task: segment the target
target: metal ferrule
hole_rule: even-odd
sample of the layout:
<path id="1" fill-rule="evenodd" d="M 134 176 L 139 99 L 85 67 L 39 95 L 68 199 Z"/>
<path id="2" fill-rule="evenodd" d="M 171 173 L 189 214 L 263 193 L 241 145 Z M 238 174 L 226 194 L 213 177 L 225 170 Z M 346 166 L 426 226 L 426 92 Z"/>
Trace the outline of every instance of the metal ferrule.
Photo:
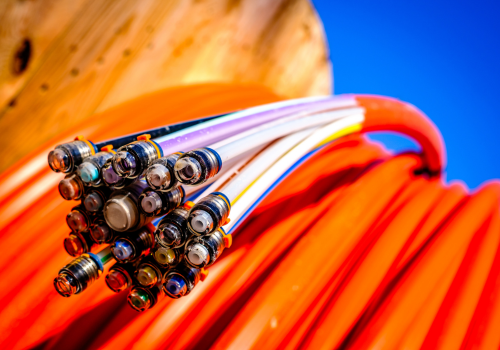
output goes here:
<path id="1" fill-rule="evenodd" d="M 116 293 L 120 292 L 125 289 L 131 288 L 135 280 L 136 264 L 128 263 L 124 263 L 116 262 L 110 269 L 106 277 L 105 281 L 109 289 Z M 124 278 L 125 286 L 124 284 L 123 288 L 117 289 L 112 287 L 113 285 L 107 276 L 111 276 L 113 271 L 118 271 Z"/>
<path id="2" fill-rule="evenodd" d="M 201 270 L 184 264 L 180 264 L 180 265 L 173 269 L 168 272 L 165 276 L 165 281 L 163 285 L 163 290 L 167 296 L 171 298 L 176 299 L 189 294 L 194 288 L 200 280 L 201 274 Z M 181 278 L 184 282 L 186 286 L 185 292 L 181 294 L 172 294 L 168 286 L 168 281 L 175 276 Z"/>
<path id="3" fill-rule="evenodd" d="M 165 157 L 160 158 L 152 162 L 145 172 L 145 177 L 148 184 L 152 189 L 160 191 L 167 191 L 178 186 L 179 183 L 175 175 L 174 167 L 176 162 L 181 154 L 182 153 L 175 153 Z M 159 182 L 161 185 L 157 186 Z"/>
<path id="4" fill-rule="evenodd" d="M 190 210 L 187 224 L 189 231 L 196 235 L 207 235 L 213 233 L 226 223 L 230 213 L 230 209 L 229 201 L 221 193 L 212 193 L 198 201 Z M 204 213 L 208 214 L 212 220 L 212 224 L 203 224 L 204 229 L 194 228 L 201 225 L 195 225 L 197 218 L 201 214 L 205 215 Z"/>
<path id="5" fill-rule="evenodd" d="M 121 147 L 117 150 L 117 154 L 113 155 L 112 164 L 113 168 L 117 174 L 121 177 L 134 179 L 138 177 L 151 165 L 153 161 L 159 158 L 157 150 L 151 142 L 141 141 L 137 141 L 130 144 Z M 130 169 L 125 170 L 118 165 L 117 162 L 120 152 L 128 152 L 134 158 L 135 162 L 135 166 Z"/>
<path id="6" fill-rule="evenodd" d="M 168 247 L 164 247 L 158 244 L 157 243 L 153 251 L 152 256 L 157 263 L 167 269 L 172 268 L 176 266 L 184 260 L 184 248 L 179 248 L 175 249 Z"/>
<path id="7" fill-rule="evenodd" d="M 106 187 L 101 187 L 99 188 L 91 189 L 86 192 L 83 200 L 83 204 L 85 208 L 88 212 L 95 213 L 103 212 L 104 205 L 109 198 L 111 193 L 110 189 Z"/>
<path id="8" fill-rule="evenodd" d="M 84 231 L 88 229 L 92 221 L 92 215 L 86 211 L 83 205 L 79 205 L 74 207 L 73 207 L 66 217 L 66 221 L 70 229 L 75 232 L 80 232 Z"/>
<path id="9" fill-rule="evenodd" d="M 85 192 L 85 188 L 84 184 L 81 179 L 77 174 L 73 173 L 65 176 L 63 180 L 60 181 L 58 188 L 60 194 L 63 199 L 68 200 L 79 200 L 84 196 Z"/>
<path id="10" fill-rule="evenodd" d="M 109 226 L 105 221 L 103 217 L 96 217 L 91 225 L 89 230 L 92 241 L 98 244 L 111 243 L 114 239 L 117 233 L 112 229 Z"/>
<path id="11" fill-rule="evenodd" d="M 224 233 L 219 230 L 208 236 L 198 236 L 194 237 L 187 242 L 185 251 L 186 261 L 188 264 L 196 268 L 203 268 L 212 265 L 221 254 L 226 247 L 224 239 Z"/>
<path id="12" fill-rule="evenodd" d="M 150 188 L 146 188 L 140 196 L 138 200 L 139 208 L 143 214 L 149 217 L 159 216 L 164 215 L 170 212 L 182 204 L 185 194 L 183 189 L 180 186 L 168 192 L 155 191 Z"/>
<path id="13" fill-rule="evenodd" d="M 135 287 L 131 290 L 127 299 L 130 306 L 137 311 L 141 312 L 150 309 L 155 306 L 158 302 L 164 298 L 165 294 L 162 289 L 160 285 L 158 285 L 151 288 L 139 287 Z M 146 296 L 140 303 L 134 302 L 134 298 L 131 296 L 139 294 L 139 293 Z"/>
<path id="14" fill-rule="evenodd" d="M 156 285 L 162 285 L 164 276 L 167 271 L 168 271 L 168 267 L 158 264 L 152 255 L 150 255 L 143 259 L 142 259 L 137 269 L 136 275 L 136 279 L 141 286 L 150 288 Z M 149 273 L 145 271 L 154 271 L 155 277 L 156 275 L 156 280 L 154 281 L 150 278 L 149 280 L 143 277 Z"/>
<path id="15" fill-rule="evenodd" d="M 106 161 L 106 162 L 101 169 L 101 178 L 104 184 L 111 189 L 114 190 L 122 189 L 131 184 L 135 181 L 135 179 L 123 178 L 118 175 L 114 170 L 112 166 L 112 157 Z"/>
<path id="16" fill-rule="evenodd" d="M 58 172 L 69 173 L 75 171 L 77 166 L 82 163 L 84 159 L 92 155 L 95 151 L 95 149 L 91 149 L 89 145 L 85 141 L 76 140 L 71 142 L 62 144 L 55 147 L 55 149 L 49 153 L 48 158 L 49 165 L 53 171 Z"/>
<path id="17" fill-rule="evenodd" d="M 103 212 L 107 223 L 113 230 L 120 232 L 131 230 L 135 230 L 149 223 L 154 218 L 145 216 L 139 209 L 138 202 L 140 196 L 147 186 L 146 182 L 142 181 L 135 181 L 135 182 L 123 189 L 115 190 L 111 195 L 108 201 L 105 203 Z"/>
<path id="18" fill-rule="evenodd" d="M 87 157 L 83 161 L 78 167 L 77 171 L 80 176 L 85 184 L 89 186 L 97 187 L 103 185 L 102 176 L 102 169 L 108 160 L 112 158 L 114 154 L 113 152 L 101 151 L 92 156 Z M 87 171 L 87 167 L 86 163 L 92 165 L 88 168 L 92 171 Z M 84 181 L 89 180 L 91 181 Z"/>
<path id="19" fill-rule="evenodd" d="M 178 181 L 187 185 L 198 185 L 203 183 L 217 174 L 220 170 L 222 165 L 220 157 L 215 150 L 207 148 L 199 148 L 182 154 L 177 161 L 175 167 L 175 175 Z M 191 159 L 195 162 L 189 161 L 199 166 L 198 171 L 193 171 L 191 166 L 186 166 L 186 162 Z M 191 169 L 187 174 L 186 169 Z"/>
<path id="20" fill-rule="evenodd" d="M 135 231 L 131 231 L 124 233 L 120 236 L 116 238 L 114 242 L 111 246 L 111 251 L 116 260 L 125 263 L 134 262 L 142 258 L 148 254 L 155 244 L 154 231 L 154 227 L 151 225 L 147 225 Z M 118 241 L 124 241 L 131 245 L 133 252 L 129 258 L 125 259 L 121 259 L 117 256 L 115 251 L 116 245 Z"/>
<path id="21" fill-rule="evenodd" d="M 68 237 L 64 238 L 64 247 L 66 252 L 72 257 L 76 257 L 82 254 L 90 252 L 92 248 L 96 245 L 92 239 L 88 230 L 83 232 L 71 232 Z"/>
<path id="22" fill-rule="evenodd" d="M 71 262 L 60 270 L 58 275 L 54 280 L 54 285 L 58 293 L 64 297 L 68 297 L 74 294 L 78 294 L 83 291 L 96 280 L 97 280 L 102 272 L 98 263 L 88 254 L 83 254 Z"/>
<path id="23" fill-rule="evenodd" d="M 191 235 L 187 228 L 187 222 L 189 211 L 183 207 L 178 207 L 161 219 L 157 226 L 155 233 L 157 243 L 164 247 L 177 248 L 183 246 Z"/>

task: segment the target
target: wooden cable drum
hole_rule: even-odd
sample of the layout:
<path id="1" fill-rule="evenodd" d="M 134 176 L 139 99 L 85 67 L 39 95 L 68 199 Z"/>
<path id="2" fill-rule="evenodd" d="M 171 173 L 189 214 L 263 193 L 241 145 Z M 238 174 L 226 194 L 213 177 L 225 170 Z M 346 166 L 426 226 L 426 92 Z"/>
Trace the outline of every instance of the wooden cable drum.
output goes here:
<path id="1" fill-rule="evenodd" d="M 284 98 L 290 98 L 331 93 L 331 66 L 322 25 L 309 0 L 194 0 L 190 1 L 136 0 L 93 1 L 87 0 L 63 1 L 46 0 L 32 1 L 4 0 L 0 6 L 0 173 L 29 151 L 74 126 L 87 120 L 97 113 L 142 95 L 181 85 L 208 83 L 259 85 Z"/>

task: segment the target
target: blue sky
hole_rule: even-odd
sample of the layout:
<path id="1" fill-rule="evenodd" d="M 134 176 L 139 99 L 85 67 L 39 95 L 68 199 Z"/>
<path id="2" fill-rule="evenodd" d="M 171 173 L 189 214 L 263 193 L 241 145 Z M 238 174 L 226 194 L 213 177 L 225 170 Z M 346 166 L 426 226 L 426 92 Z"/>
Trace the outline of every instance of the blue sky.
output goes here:
<path id="1" fill-rule="evenodd" d="M 498 111 L 500 91 L 500 2 L 477 1 L 468 3 L 457 1 L 348 1 L 312 0 L 323 22 L 329 43 L 331 59 L 333 63 L 335 93 L 366 93 L 392 96 L 412 103 L 425 112 L 439 128 L 445 140 L 448 155 L 447 180 L 461 179 L 471 188 L 476 188 L 486 180 L 500 177 L 500 115 Z M 406 139 L 389 135 L 377 135 L 376 138 L 395 150 L 415 149 L 415 145 Z"/>

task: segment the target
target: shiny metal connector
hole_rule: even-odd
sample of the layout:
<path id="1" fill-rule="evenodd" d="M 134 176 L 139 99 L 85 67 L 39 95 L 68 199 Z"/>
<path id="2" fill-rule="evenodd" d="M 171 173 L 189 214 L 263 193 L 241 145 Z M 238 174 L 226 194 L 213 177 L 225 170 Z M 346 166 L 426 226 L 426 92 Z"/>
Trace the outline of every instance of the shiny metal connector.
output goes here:
<path id="1" fill-rule="evenodd" d="M 221 193 L 215 192 L 203 198 L 191 208 L 188 218 L 188 228 L 194 235 L 207 235 L 213 233 L 227 222 L 231 207 L 229 201 L 226 196 Z"/>
<path id="2" fill-rule="evenodd" d="M 108 201 L 105 203 L 103 211 L 104 217 L 108 225 L 114 230 L 120 232 L 131 230 L 135 230 L 143 226 L 151 221 L 152 217 L 145 216 L 139 209 L 138 205 L 139 197 L 148 185 L 143 181 L 137 181 L 123 189 L 117 190 L 112 193 Z"/>
<path id="3" fill-rule="evenodd" d="M 222 162 L 220 157 L 217 152 L 209 148 L 201 148 L 182 154 L 175 164 L 174 168 L 175 172 L 175 175 L 179 182 L 188 185 L 198 185 L 203 183 L 217 174 L 220 170 L 222 166 Z"/>
<path id="4" fill-rule="evenodd" d="M 167 273 L 165 277 L 165 281 L 163 285 L 163 289 L 166 295 L 173 299 L 177 299 L 187 295 L 191 292 L 200 280 L 204 280 L 208 273 L 205 269 L 199 269 L 183 264 L 181 264 Z"/>
<path id="5" fill-rule="evenodd" d="M 130 144 L 120 147 L 112 159 L 112 165 L 117 175 L 123 178 L 129 178 L 133 179 L 142 175 L 149 167 L 153 162 L 162 156 L 160 147 L 150 140 L 142 140 L 140 141 L 136 141 Z"/>
<path id="6" fill-rule="evenodd" d="M 48 157 L 48 164 L 54 172 L 70 173 L 76 170 L 76 167 L 82 163 L 84 159 L 93 155 L 97 151 L 94 145 L 89 141 L 79 137 L 77 140 L 56 146 L 54 150 L 50 151 Z"/>
<path id="7" fill-rule="evenodd" d="M 82 198 L 85 193 L 85 189 L 84 184 L 78 175 L 73 173 L 74 174 L 69 174 L 65 176 L 65 178 L 60 181 L 58 187 L 59 192 L 62 198 L 66 200 L 77 200 Z"/>
<path id="8" fill-rule="evenodd" d="M 189 214 L 189 210 L 184 207 L 179 207 L 174 210 L 161 219 L 157 226 L 155 233 L 157 243 L 164 247 L 175 248 L 182 247 L 191 235 L 187 228 L 187 222 Z"/>
<path id="9" fill-rule="evenodd" d="M 149 166 L 144 175 L 147 182 L 150 187 L 155 190 L 162 191 L 167 191 L 178 186 L 178 181 L 175 175 L 174 166 L 179 157 L 183 153 L 175 153 L 165 157 L 156 160 L 152 162 L 151 166 Z"/>
<path id="10" fill-rule="evenodd" d="M 111 246 L 111 251 L 116 260 L 123 263 L 135 262 L 147 255 L 154 246 L 155 245 L 154 230 L 154 225 L 149 224 L 136 231 L 130 231 L 123 234 L 117 238 Z"/>
<path id="11" fill-rule="evenodd" d="M 90 252 L 93 247 L 97 244 L 92 240 L 89 231 L 85 231 L 83 232 L 71 232 L 68 237 L 65 238 L 63 242 L 64 248 L 65 250 L 70 256 L 75 257 L 82 255 L 82 254 Z"/>
<path id="12" fill-rule="evenodd" d="M 150 309 L 156 305 L 160 300 L 164 298 L 165 294 L 160 285 L 158 285 L 151 288 L 138 287 L 134 287 L 130 292 L 127 299 L 130 306 L 136 311 L 141 312 Z"/>
<path id="13" fill-rule="evenodd" d="M 83 162 L 78 166 L 77 173 L 85 185 L 95 187 L 103 185 L 102 174 L 102 169 L 106 162 L 113 157 L 114 153 L 115 152 L 101 151 L 92 156 L 90 156 L 83 160 Z"/>
<path id="14" fill-rule="evenodd" d="M 149 188 L 145 189 L 143 193 L 139 196 L 139 207 L 142 213 L 147 216 L 159 216 L 164 215 L 170 212 L 181 205 L 184 199 L 185 195 L 183 188 L 180 186 L 167 192 L 156 191 Z"/>
<path id="15" fill-rule="evenodd" d="M 109 246 L 98 253 L 94 254 L 90 253 L 82 255 L 71 262 L 60 270 L 57 277 L 54 280 L 54 286 L 57 292 L 64 297 L 70 297 L 71 295 L 78 294 L 85 290 L 90 285 L 99 278 L 104 268 L 104 265 L 111 261 L 111 257 Z"/>
<path id="16" fill-rule="evenodd" d="M 232 242 L 231 235 L 226 235 L 224 231 L 220 228 L 212 234 L 207 236 L 197 236 L 190 239 L 186 244 L 185 254 L 187 263 L 196 268 L 203 268 L 212 265 L 222 253 L 225 248 L 229 248 Z"/>

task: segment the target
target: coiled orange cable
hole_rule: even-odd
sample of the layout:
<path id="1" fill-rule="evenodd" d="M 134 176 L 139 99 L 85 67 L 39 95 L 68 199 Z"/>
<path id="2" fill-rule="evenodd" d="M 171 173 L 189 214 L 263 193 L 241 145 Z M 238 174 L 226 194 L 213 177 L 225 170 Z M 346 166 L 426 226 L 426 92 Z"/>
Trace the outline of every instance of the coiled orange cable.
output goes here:
<path id="1" fill-rule="evenodd" d="M 103 139 L 160 125 L 274 101 L 279 98 L 261 88 L 206 85 L 173 89 L 135 100 L 99 115 L 94 122 L 82 126 L 41 147 L 0 177 L 0 246 L 7 247 L 0 256 L 0 298 L 4 306 L 0 312 L 0 347 L 5 348 L 122 348 L 175 349 L 198 348 L 364 348 L 372 346 L 387 348 L 498 348 L 500 316 L 500 182 L 490 182 L 471 195 L 462 183 L 445 184 L 439 175 L 446 162 L 444 146 L 440 135 L 431 122 L 415 107 L 393 99 L 374 96 L 356 96 L 367 111 L 363 131 L 387 130 L 401 132 L 417 140 L 422 148 L 422 153 L 395 156 L 357 135 L 343 138 L 320 150 L 274 189 L 239 229 L 233 244 L 210 270 L 207 280 L 201 282 L 189 296 L 178 300 L 165 299 L 151 310 L 139 315 L 128 307 L 123 295 L 113 295 L 100 280 L 81 295 L 64 300 L 54 292 L 51 280 L 58 269 L 71 259 L 62 250 L 62 239 L 69 233 L 63 218 L 74 203 L 63 202 L 55 188 L 60 178 L 48 170 L 45 157 L 48 148 L 83 132 L 90 138 Z"/>

